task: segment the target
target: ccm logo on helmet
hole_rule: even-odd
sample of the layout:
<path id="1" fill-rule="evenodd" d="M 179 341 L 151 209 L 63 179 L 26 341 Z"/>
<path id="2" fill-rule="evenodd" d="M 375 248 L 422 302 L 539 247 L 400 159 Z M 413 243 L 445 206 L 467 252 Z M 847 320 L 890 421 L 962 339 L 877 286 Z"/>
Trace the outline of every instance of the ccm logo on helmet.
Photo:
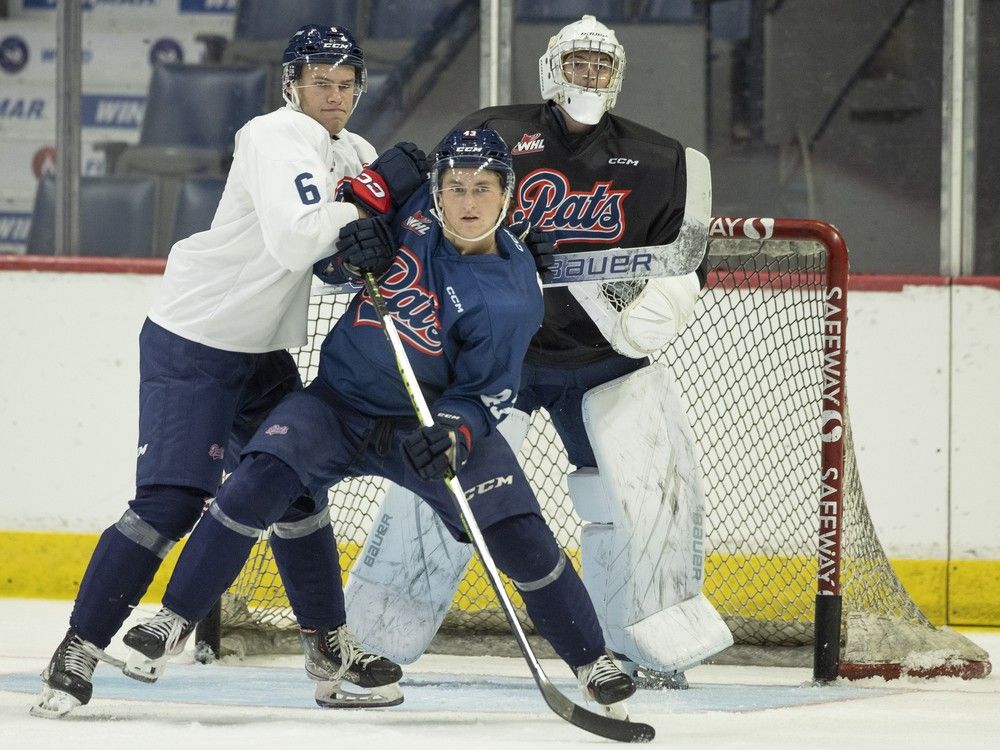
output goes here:
<path id="1" fill-rule="evenodd" d="M 637 166 L 640 162 L 637 160 L 633 160 L 628 158 L 620 157 L 613 157 L 608 160 L 608 165 L 618 165 Z"/>

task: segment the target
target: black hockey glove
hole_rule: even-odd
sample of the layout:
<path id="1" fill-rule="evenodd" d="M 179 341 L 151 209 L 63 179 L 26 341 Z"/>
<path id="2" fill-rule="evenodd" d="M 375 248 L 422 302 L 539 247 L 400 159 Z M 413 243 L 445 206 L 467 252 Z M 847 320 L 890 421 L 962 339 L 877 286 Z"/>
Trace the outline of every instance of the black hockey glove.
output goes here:
<path id="1" fill-rule="evenodd" d="M 396 253 L 395 243 L 385 221 L 379 217 L 371 217 L 352 221 L 341 228 L 336 245 L 337 250 L 334 254 L 316 263 L 313 268 L 317 276 L 327 283 L 337 283 L 359 279 L 369 272 L 377 277 L 383 274 L 391 265 Z"/>
<path id="2" fill-rule="evenodd" d="M 402 142 L 387 150 L 357 176 L 343 179 L 339 189 L 338 196 L 390 221 L 398 209 L 426 179 L 428 168 L 425 154 L 414 143 Z"/>
<path id="3" fill-rule="evenodd" d="M 555 261 L 554 257 L 556 250 L 555 237 L 553 233 L 532 226 L 525 220 L 510 225 L 509 229 L 528 247 L 534 257 L 538 273 L 544 278 L 545 272 L 551 269 Z"/>
<path id="4" fill-rule="evenodd" d="M 425 480 L 444 479 L 449 471 L 453 474 L 457 473 L 467 461 L 472 448 L 471 434 L 466 426 L 456 417 L 439 413 L 435 416 L 436 424 L 420 428 L 402 439 L 402 447 L 408 460 L 420 477 Z"/>

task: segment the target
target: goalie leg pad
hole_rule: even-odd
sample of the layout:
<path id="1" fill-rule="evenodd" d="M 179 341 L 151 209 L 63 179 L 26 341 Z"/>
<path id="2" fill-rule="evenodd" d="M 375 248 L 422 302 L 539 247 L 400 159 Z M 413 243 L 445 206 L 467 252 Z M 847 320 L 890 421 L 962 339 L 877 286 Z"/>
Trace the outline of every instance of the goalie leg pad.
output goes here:
<path id="1" fill-rule="evenodd" d="M 581 542 L 585 583 L 593 598 L 610 650 L 624 654 L 645 666 L 672 672 L 681 663 L 690 665 L 692 652 L 704 658 L 732 643 L 728 629 L 709 603 L 687 605 L 673 614 L 655 617 L 679 604 L 699 597 L 704 575 L 703 529 L 704 517 L 704 494 L 692 435 L 676 384 L 666 367 L 654 364 L 588 391 L 583 400 L 584 423 L 599 467 L 598 482 L 593 475 L 579 475 L 570 484 L 571 498 L 582 506 L 581 516 L 594 522 L 584 527 Z M 697 628 L 683 626 L 684 617 L 697 614 Z M 708 629 L 710 645 L 702 645 L 699 628 Z M 710 628 L 705 624 L 713 618 L 703 611 L 706 605 L 714 617 Z"/>
<path id="2" fill-rule="evenodd" d="M 472 546 L 456 541 L 435 512 L 413 493 L 397 485 L 391 485 L 372 527 L 364 547 L 352 571 L 345 591 L 348 626 L 366 648 L 402 664 L 412 663 L 426 651 L 450 606 L 472 554 Z M 499 431 L 516 454 L 528 431 L 530 415 L 514 409 L 499 424 Z"/>
<path id="3" fill-rule="evenodd" d="M 410 664 L 425 652 L 447 612 L 472 553 L 471 545 L 457 542 L 430 506 L 406 489 L 392 484 L 372 526 L 362 552 L 352 570 L 345 592 L 348 626 L 367 649 L 403 664 Z"/>

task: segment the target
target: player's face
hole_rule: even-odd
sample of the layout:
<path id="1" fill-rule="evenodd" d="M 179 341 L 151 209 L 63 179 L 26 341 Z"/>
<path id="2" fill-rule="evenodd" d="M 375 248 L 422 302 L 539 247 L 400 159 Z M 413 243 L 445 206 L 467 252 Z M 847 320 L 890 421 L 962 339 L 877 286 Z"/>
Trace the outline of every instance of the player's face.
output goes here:
<path id="1" fill-rule="evenodd" d="M 459 238 L 474 238 L 491 231 L 505 205 L 505 196 L 499 173 L 490 170 L 469 168 L 456 168 L 446 170 L 442 178 L 438 196 L 445 224 L 450 231 Z"/>
<path id="2" fill-rule="evenodd" d="M 298 80 L 293 84 L 297 90 L 302 111 L 324 126 L 333 135 L 338 134 L 346 125 L 353 111 L 355 92 L 355 71 L 353 67 L 316 64 L 304 66 Z"/>
<path id="3" fill-rule="evenodd" d="M 614 58 L 609 54 L 592 50 L 573 50 L 564 56 L 562 64 L 563 73 L 567 82 L 579 86 L 594 89 L 605 89 L 610 85 L 614 63 Z"/>

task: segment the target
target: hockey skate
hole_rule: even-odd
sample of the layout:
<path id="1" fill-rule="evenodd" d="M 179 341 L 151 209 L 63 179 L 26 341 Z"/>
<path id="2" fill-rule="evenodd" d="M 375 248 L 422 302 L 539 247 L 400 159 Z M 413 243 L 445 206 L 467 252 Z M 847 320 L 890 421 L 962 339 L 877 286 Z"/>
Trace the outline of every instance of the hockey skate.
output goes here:
<path id="1" fill-rule="evenodd" d="M 622 671 L 608 655 L 603 655 L 593 662 L 575 669 L 576 674 L 586 699 L 595 701 L 603 708 L 606 715 L 619 720 L 628 720 L 628 711 L 624 701 L 636 692 L 636 687 L 631 677 Z"/>
<path id="2" fill-rule="evenodd" d="M 398 683 L 402 675 L 400 666 L 384 657 L 366 651 L 344 625 L 335 629 L 302 629 L 300 633 L 305 659 L 305 667 L 310 678 L 317 681 L 315 696 L 316 703 L 322 707 L 341 708 L 394 706 L 403 703 L 403 695 Z"/>
<path id="3" fill-rule="evenodd" d="M 46 718 L 57 718 L 65 715 L 74 709 L 89 702 L 93 693 L 92 676 L 98 661 L 106 661 L 121 667 L 122 662 L 110 657 L 95 645 L 80 638 L 71 627 L 41 674 L 43 685 L 40 695 L 30 709 L 30 715 Z"/>
<path id="4" fill-rule="evenodd" d="M 161 676 L 169 658 L 182 653 L 187 639 L 194 630 L 196 623 L 187 621 L 164 606 L 155 615 L 133 627 L 126 633 L 123 639 L 125 645 L 130 649 L 122 670 L 125 675 L 142 682 L 153 683 Z"/>

